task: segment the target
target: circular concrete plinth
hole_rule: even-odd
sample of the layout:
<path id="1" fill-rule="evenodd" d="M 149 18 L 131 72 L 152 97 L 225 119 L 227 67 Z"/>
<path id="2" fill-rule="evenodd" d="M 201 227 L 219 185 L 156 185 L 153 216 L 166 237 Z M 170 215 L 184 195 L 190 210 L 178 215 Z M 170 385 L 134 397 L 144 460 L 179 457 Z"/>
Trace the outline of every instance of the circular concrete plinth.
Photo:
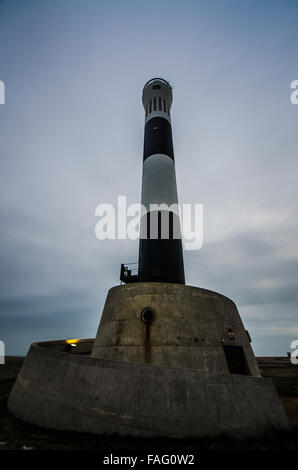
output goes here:
<path id="1" fill-rule="evenodd" d="M 239 438 L 258 436 L 268 431 L 288 429 L 289 425 L 285 413 L 275 389 L 270 379 L 221 373 L 211 373 L 188 369 L 179 369 L 118 361 L 110 361 L 79 354 L 65 353 L 65 342 L 52 342 L 32 345 L 19 374 L 8 401 L 9 410 L 16 416 L 43 427 L 65 430 L 103 434 L 117 434 L 134 436 L 195 437 L 209 437 L 224 434 Z"/>

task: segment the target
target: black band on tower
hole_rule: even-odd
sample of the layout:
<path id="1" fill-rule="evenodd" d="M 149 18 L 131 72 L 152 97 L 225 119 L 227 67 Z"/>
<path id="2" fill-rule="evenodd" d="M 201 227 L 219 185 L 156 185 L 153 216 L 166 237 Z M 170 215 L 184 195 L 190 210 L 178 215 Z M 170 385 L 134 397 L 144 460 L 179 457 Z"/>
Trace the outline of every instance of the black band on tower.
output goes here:
<path id="1" fill-rule="evenodd" d="M 169 121 L 162 117 L 154 117 L 149 120 L 145 125 L 144 146 L 143 162 L 148 157 L 155 154 L 163 154 L 168 156 L 174 160 L 174 155 L 173 146 L 171 125 Z"/>
<path id="2" fill-rule="evenodd" d="M 176 240 L 172 239 L 166 240 L 156 240 L 145 239 L 140 240 L 139 253 L 139 281 L 144 282 L 165 282 L 185 284 L 184 269 L 182 246 L 181 240 Z"/>
<path id="3" fill-rule="evenodd" d="M 139 250 L 139 281 L 154 282 L 164 282 L 185 283 L 183 257 L 181 238 L 174 238 L 175 234 L 181 237 L 179 217 L 171 212 L 163 211 L 157 211 L 153 212 L 148 212 L 144 218 L 146 222 L 143 219 Z M 162 229 L 168 226 L 168 238 L 163 240 Z M 163 224 L 162 217 L 166 223 Z M 151 235 L 155 238 L 150 238 Z"/>

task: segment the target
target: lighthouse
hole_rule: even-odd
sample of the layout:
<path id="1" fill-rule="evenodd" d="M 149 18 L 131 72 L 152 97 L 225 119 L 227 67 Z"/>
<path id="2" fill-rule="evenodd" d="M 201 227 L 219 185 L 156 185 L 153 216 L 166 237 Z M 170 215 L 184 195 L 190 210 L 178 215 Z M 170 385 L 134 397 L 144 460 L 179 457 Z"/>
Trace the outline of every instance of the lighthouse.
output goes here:
<path id="1" fill-rule="evenodd" d="M 242 438 L 261 436 L 271 430 L 289 430 L 288 419 L 271 380 L 262 377 L 250 343 L 250 336 L 244 326 L 234 302 L 222 294 L 198 287 L 185 285 L 179 214 L 175 207 L 178 203 L 170 113 L 172 98 L 172 88 L 164 79 L 156 78 L 146 83 L 143 92 L 143 103 L 145 110 L 145 130 L 143 160 L 142 203 L 145 210 L 141 218 L 138 273 L 134 274 L 131 267 L 121 266 L 121 280 L 124 284 L 114 286 L 108 292 L 97 333 L 96 338 L 42 342 L 32 344 L 9 398 L 8 405 L 10 412 L 28 422 L 55 429 L 111 435 L 115 434 L 146 438 L 151 437 L 183 438 L 227 436 Z"/>
<path id="2" fill-rule="evenodd" d="M 185 284 L 183 256 L 179 214 L 174 155 L 170 112 L 173 99 L 172 88 L 166 80 L 159 78 L 153 78 L 146 83 L 143 90 L 142 99 L 145 112 L 145 123 L 143 157 L 142 190 L 141 203 L 146 212 L 141 216 L 139 251 L 138 280 L 142 282 L 165 282 Z"/>

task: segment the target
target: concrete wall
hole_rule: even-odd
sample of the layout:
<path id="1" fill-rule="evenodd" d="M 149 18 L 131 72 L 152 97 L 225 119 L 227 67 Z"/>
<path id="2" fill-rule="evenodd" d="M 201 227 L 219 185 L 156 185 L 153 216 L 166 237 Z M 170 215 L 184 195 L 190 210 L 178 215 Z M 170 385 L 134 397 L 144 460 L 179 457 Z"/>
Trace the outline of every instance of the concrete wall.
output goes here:
<path id="1" fill-rule="evenodd" d="M 224 352 L 223 345 L 242 346 L 251 375 L 259 376 L 260 374 L 249 340 L 234 302 L 222 295 L 205 289 L 170 283 L 149 283 L 142 282 L 118 286 L 109 290 L 93 349 L 92 356 L 104 359 L 153 364 L 171 367 L 190 368 L 206 371 L 229 372 Z M 155 311 L 155 319 L 149 326 L 141 319 L 141 313 L 145 307 L 149 307 Z M 234 339 L 230 338 L 228 332 L 230 328 L 234 331 Z"/>
<path id="2" fill-rule="evenodd" d="M 222 433 L 237 437 L 255 436 L 273 429 L 288 429 L 288 423 L 285 413 L 270 379 L 229 374 L 201 372 L 189 369 L 179 369 L 115 361 L 110 361 L 58 351 L 44 343 L 42 347 L 36 343 L 32 345 L 19 374 L 8 401 L 9 410 L 15 415 L 27 421 L 44 427 L 109 434 L 113 433 L 136 436 L 161 436 L 174 437 L 215 436 Z"/>

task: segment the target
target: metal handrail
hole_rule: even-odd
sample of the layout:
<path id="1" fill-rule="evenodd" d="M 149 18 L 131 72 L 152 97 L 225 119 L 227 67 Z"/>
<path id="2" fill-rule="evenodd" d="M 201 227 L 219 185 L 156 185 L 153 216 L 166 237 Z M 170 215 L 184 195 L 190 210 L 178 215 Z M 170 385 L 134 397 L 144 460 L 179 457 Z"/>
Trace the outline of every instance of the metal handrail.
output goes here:
<path id="1" fill-rule="evenodd" d="M 138 280 L 138 262 L 133 262 L 135 263 L 123 263 L 121 264 L 120 275 L 120 279 L 122 285 L 122 282 L 128 283 L 131 282 L 137 282 Z"/>

